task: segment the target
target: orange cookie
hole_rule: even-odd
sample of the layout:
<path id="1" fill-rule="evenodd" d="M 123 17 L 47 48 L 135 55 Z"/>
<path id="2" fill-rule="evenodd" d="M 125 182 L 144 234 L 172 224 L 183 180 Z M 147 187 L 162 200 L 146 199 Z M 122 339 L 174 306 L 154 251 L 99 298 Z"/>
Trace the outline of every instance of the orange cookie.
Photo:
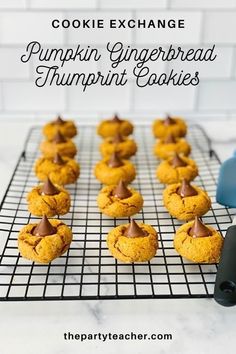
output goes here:
<path id="1" fill-rule="evenodd" d="M 137 150 L 137 146 L 134 140 L 121 136 L 118 132 L 114 137 L 106 138 L 100 145 L 100 150 L 101 154 L 104 158 L 108 158 L 109 157 L 115 152 L 117 152 L 120 158 L 124 158 L 125 159 L 130 157 L 135 154 Z"/>
<path id="2" fill-rule="evenodd" d="M 46 215 L 48 217 L 52 217 L 56 215 L 63 215 L 69 212 L 71 202 L 69 193 L 61 186 L 54 185 L 48 177 L 44 183 L 34 187 L 27 195 L 28 207 L 29 210 L 33 215 L 40 216 Z"/>
<path id="3" fill-rule="evenodd" d="M 130 224 L 122 225 L 119 226 L 110 231 L 107 238 L 107 242 L 108 248 L 114 258 L 126 263 L 141 262 L 146 262 L 154 257 L 158 248 L 158 239 L 156 230 L 152 226 L 145 224 L 137 224 L 133 219 Z"/>
<path id="4" fill-rule="evenodd" d="M 49 177 L 52 182 L 59 185 L 63 185 L 75 183 L 80 173 L 80 166 L 75 160 L 68 157 L 62 157 L 57 153 L 54 158 L 48 158 L 42 157 L 37 160 L 35 164 L 35 173 L 40 181 L 45 181 Z"/>
<path id="5" fill-rule="evenodd" d="M 185 179 L 188 181 L 192 181 L 198 174 L 198 168 L 194 160 L 191 159 L 185 156 L 181 156 L 181 157 L 177 154 L 174 155 L 174 156 L 167 159 L 168 160 L 163 160 L 157 168 L 156 173 L 157 178 L 159 179 L 161 183 L 168 184 L 178 183 Z"/>
<path id="6" fill-rule="evenodd" d="M 187 128 L 186 124 L 183 119 L 182 119 L 178 117 L 172 117 L 167 116 L 167 118 L 163 120 L 161 119 L 155 120 L 153 124 L 153 133 L 155 137 L 159 138 L 163 138 L 171 134 L 176 137 L 181 137 L 185 136 L 187 132 Z"/>
<path id="7" fill-rule="evenodd" d="M 64 136 L 68 138 L 73 138 L 77 133 L 77 129 L 75 123 L 71 120 L 63 120 L 59 115 L 56 120 L 46 124 L 43 128 L 43 133 L 48 140 L 52 140 L 58 131 Z"/>
<path id="8" fill-rule="evenodd" d="M 172 184 L 166 187 L 163 193 L 163 201 L 165 206 L 169 212 L 171 216 L 175 217 L 180 220 L 192 220 L 196 216 L 201 216 L 208 212 L 211 206 L 211 201 L 207 193 L 207 192 L 196 186 L 191 184 L 185 180 L 183 180 L 182 183 Z"/>
<path id="9" fill-rule="evenodd" d="M 127 120 L 120 119 L 116 114 L 113 119 L 109 120 L 105 120 L 100 123 L 97 129 L 97 134 L 104 138 L 115 136 L 118 132 L 119 133 L 123 136 L 127 136 L 133 133 L 133 125 Z"/>
<path id="10" fill-rule="evenodd" d="M 73 141 L 64 137 L 60 132 L 59 130 L 51 141 L 46 140 L 42 142 L 40 146 L 40 150 L 44 156 L 49 158 L 55 156 L 56 153 L 58 153 L 62 156 L 74 157 L 76 154 L 77 150 L 75 145 Z"/>
<path id="11" fill-rule="evenodd" d="M 72 240 L 72 234 L 71 229 L 60 220 L 56 219 L 52 219 L 48 220 L 46 216 L 43 217 L 39 224 L 29 224 L 22 228 L 18 236 L 18 246 L 21 256 L 32 261 L 40 263 L 48 263 L 64 254 L 68 249 Z"/>
<path id="12" fill-rule="evenodd" d="M 105 186 L 99 193 L 97 198 L 97 202 L 100 210 L 103 214 L 113 217 L 128 217 L 133 215 L 139 212 L 143 205 L 143 199 L 141 195 L 133 188 L 127 187 L 121 179 L 117 185 Z"/>
<path id="13" fill-rule="evenodd" d="M 196 216 L 195 221 L 191 221 L 186 224 L 182 225 L 177 231 L 174 240 L 174 246 L 177 252 L 183 257 L 193 262 L 200 263 L 215 263 L 219 261 L 222 247 L 223 245 L 223 237 L 215 229 L 210 226 L 204 225 Z"/>
<path id="14" fill-rule="evenodd" d="M 102 183 L 108 185 L 113 185 L 118 184 L 118 182 L 122 179 L 124 182 L 129 183 L 133 181 L 136 175 L 136 171 L 134 166 L 130 161 L 126 160 L 122 160 L 118 157 L 117 153 L 113 153 L 115 154 L 112 154 L 110 159 L 105 159 L 97 163 L 94 170 L 94 174 L 97 179 Z"/>
<path id="15" fill-rule="evenodd" d="M 191 153 L 191 148 L 187 141 L 183 138 L 176 138 L 171 134 L 166 137 L 166 138 L 158 140 L 154 146 L 154 153 L 158 158 L 162 159 L 166 159 L 171 156 L 172 156 L 176 153 L 181 154 L 187 156 Z"/>

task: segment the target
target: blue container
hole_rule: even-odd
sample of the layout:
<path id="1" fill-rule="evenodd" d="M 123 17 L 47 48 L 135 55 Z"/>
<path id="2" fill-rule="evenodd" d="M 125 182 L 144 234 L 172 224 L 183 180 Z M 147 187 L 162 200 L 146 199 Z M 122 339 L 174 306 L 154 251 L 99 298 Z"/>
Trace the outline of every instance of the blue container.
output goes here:
<path id="1" fill-rule="evenodd" d="M 217 189 L 216 199 L 219 204 L 230 207 L 236 207 L 236 150 L 235 150 L 232 158 L 231 158 L 227 160 L 221 165 L 218 182 Z"/>

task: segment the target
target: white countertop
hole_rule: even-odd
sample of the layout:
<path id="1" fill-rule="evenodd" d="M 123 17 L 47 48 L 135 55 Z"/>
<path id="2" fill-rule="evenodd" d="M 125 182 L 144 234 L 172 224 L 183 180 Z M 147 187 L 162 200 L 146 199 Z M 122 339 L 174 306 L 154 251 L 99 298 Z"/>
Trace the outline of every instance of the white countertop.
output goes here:
<path id="1" fill-rule="evenodd" d="M 156 353 L 190 354 L 221 353 L 232 353 L 235 346 L 236 314 L 236 307 L 230 308 L 224 308 L 218 305 L 212 300 L 192 299 L 194 300 L 150 300 L 86 301 L 50 302 L 0 303 L 1 320 L 0 325 L 0 354 L 11 354 L 15 353 L 24 354 L 52 354 L 77 353 L 86 354 L 90 352 L 99 353 L 118 353 L 122 352 L 131 354 Z M 23 145 L 24 139 L 30 125 L 29 123 L 0 123 L 0 197 L 2 198 L 15 164 Z M 81 343 L 80 341 L 67 341 L 63 340 L 64 332 L 77 333 L 126 333 L 132 331 L 138 333 L 171 333 L 173 337 L 172 341 L 89 341 Z M 203 124 L 207 132 L 214 142 L 213 146 L 222 160 L 230 156 L 236 146 L 236 122 L 230 121 L 224 122 L 211 122 Z"/>

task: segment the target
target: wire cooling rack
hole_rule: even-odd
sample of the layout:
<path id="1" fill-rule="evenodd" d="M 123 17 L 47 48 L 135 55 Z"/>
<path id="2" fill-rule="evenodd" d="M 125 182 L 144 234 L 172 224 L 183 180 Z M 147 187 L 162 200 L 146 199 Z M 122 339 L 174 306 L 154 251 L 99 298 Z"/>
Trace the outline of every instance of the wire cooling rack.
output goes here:
<path id="1" fill-rule="evenodd" d="M 79 161 L 81 165 L 81 175 L 77 183 L 68 187 L 72 197 L 72 207 L 70 213 L 61 218 L 73 230 L 73 240 L 70 248 L 66 254 L 47 265 L 33 263 L 20 257 L 17 247 L 17 238 L 19 230 L 26 224 L 38 220 L 27 212 L 26 195 L 34 185 L 38 183 L 33 171 L 34 160 L 39 156 L 38 145 L 42 138 L 39 128 L 33 128 L 29 133 L 25 146 L 25 150 L 21 155 L 14 171 L 1 206 L 0 219 L 0 301 L 45 300 L 113 299 L 164 298 L 199 298 L 212 297 L 217 267 L 215 264 L 193 264 L 179 256 L 173 248 L 173 235 L 181 223 L 169 215 L 162 203 L 162 196 L 163 186 L 156 180 L 155 171 L 158 162 L 152 153 L 153 142 L 150 127 L 138 126 L 135 130 L 135 138 L 139 147 L 139 151 L 133 160 L 137 169 L 137 177 L 133 185 L 142 193 L 145 202 L 143 210 L 135 216 L 136 220 L 150 224 L 156 228 L 159 236 L 159 248 L 156 256 L 149 262 L 144 263 L 126 264 L 117 261 L 110 255 L 106 245 L 106 235 L 113 227 L 127 222 L 127 218 L 121 218 L 111 219 L 99 213 L 96 202 L 96 198 L 101 186 L 94 177 L 92 172 L 95 164 L 100 158 L 98 147 L 100 141 L 95 132 L 95 127 L 89 126 L 80 127 L 79 135 L 75 140 L 79 150 Z M 212 199 L 212 208 L 203 218 L 204 222 L 215 227 L 224 235 L 232 220 L 233 211 L 219 205 L 215 202 L 216 182 L 220 162 L 215 152 L 211 150 L 210 142 L 203 130 L 197 126 L 190 126 L 188 137 L 193 149 L 192 157 L 196 160 L 200 170 L 200 175 L 194 182 L 207 190 Z"/>

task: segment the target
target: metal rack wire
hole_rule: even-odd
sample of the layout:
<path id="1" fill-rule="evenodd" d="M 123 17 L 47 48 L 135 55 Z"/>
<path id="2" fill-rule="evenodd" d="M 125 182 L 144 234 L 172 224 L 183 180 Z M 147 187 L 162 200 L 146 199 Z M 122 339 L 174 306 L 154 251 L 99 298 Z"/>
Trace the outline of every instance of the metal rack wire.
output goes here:
<path id="1" fill-rule="evenodd" d="M 33 169 L 35 159 L 39 156 L 38 145 L 42 137 L 39 128 L 34 128 L 30 131 L 26 141 L 25 150 L 21 155 L 12 176 L 1 206 L 0 217 L 0 301 L 107 299 L 171 298 L 199 298 L 212 297 L 217 267 L 215 264 L 194 264 L 183 259 L 176 252 L 173 247 L 173 235 L 181 223 L 169 215 L 162 203 L 162 196 L 163 186 L 156 180 L 155 171 L 158 162 L 152 153 L 153 139 L 151 138 L 150 127 L 136 127 L 135 138 L 138 143 L 139 149 L 138 153 L 133 160 L 136 166 L 138 174 L 133 186 L 141 192 L 145 202 L 143 210 L 136 216 L 136 220 L 151 224 L 156 228 L 159 236 L 159 249 L 156 256 L 148 263 L 123 264 L 116 261 L 109 253 L 106 246 L 106 234 L 115 226 L 128 221 L 124 218 L 111 219 L 99 213 L 96 202 L 96 198 L 101 186 L 94 177 L 92 171 L 95 164 L 100 158 L 98 150 L 99 139 L 95 133 L 95 128 L 91 126 L 85 126 L 80 128 L 79 136 L 75 139 L 79 150 L 79 161 L 81 165 L 81 175 L 77 183 L 68 187 L 72 197 L 72 207 L 70 212 L 61 219 L 71 227 L 73 232 L 73 239 L 70 249 L 66 254 L 47 265 L 33 263 L 20 257 L 17 247 L 17 236 L 20 229 L 29 222 L 35 222 L 36 218 L 28 213 L 25 197 L 29 191 L 37 182 Z M 191 126 L 188 137 L 193 149 L 192 157 L 196 160 L 200 170 L 200 175 L 194 182 L 207 190 L 213 201 L 212 208 L 203 218 L 206 223 L 215 227 L 224 235 L 231 222 L 234 211 L 218 205 L 215 201 L 216 180 L 220 162 L 215 152 L 211 150 L 210 142 L 204 131 L 197 126 Z"/>

